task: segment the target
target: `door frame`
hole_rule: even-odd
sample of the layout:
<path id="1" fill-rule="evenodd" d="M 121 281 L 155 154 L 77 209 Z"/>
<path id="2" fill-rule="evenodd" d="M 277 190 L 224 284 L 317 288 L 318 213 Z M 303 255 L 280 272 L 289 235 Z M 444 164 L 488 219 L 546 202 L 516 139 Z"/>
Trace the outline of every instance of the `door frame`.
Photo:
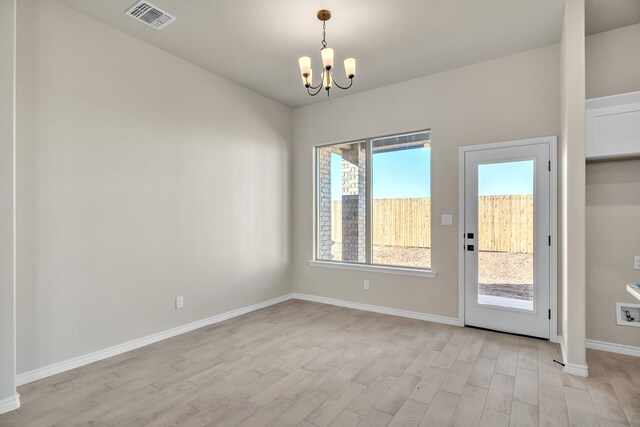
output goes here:
<path id="1" fill-rule="evenodd" d="M 549 271 L 550 306 L 551 312 L 549 338 L 551 342 L 559 342 L 558 331 L 558 309 L 557 305 L 558 275 L 558 245 L 557 220 L 558 216 L 557 197 L 558 188 L 557 163 L 557 136 L 548 136 L 472 145 L 459 147 L 459 172 L 458 176 L 459 206 L 458 218 L 459 218 L 458 248 L 459 306 L 459 317 L 461 324 L 465 326 L 465 255 L 464 248 L 465 242 L 464 238 L 465 226 L 465 153 L 471 151 L 485 150 L 539 144 L 549 144 L 551 165 L 549 194 L 550 200 L 550 227 L 551 239 Z"/>

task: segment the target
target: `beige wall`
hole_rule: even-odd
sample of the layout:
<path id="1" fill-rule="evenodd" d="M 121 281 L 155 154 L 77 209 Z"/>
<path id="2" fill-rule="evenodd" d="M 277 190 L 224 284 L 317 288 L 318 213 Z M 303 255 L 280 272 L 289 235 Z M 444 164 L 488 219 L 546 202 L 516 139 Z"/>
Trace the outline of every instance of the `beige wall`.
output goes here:
<path id="1" fill-rule="evenodd" d="M 640 159 L 625 160 L 589 163 L 587 167 L 587 267 L 587 338 L 595 340 L 635 346 L 640 346 L 640 328 L 620 326 L 616 325 L 616 302 L 640 303 L 626 292 L 625 285 L 632 282 L 640 282 L 640 271 L 633 269 L 633 255 L 640 255 Z"/>
<path id="2" fill-rule="evenodd" d="M 14 267 L 15 263 L 14 250 L 14 125 L 15 121 L 14 106 L 15 58 L 15 0 L 0 0 L 0 403 L 6 399 L 12 398 L 16 393 L 15 382 L 15 304 Z"/>
<path id="3" fill-rule="evenodd" d="M 639 303 L 625 291 L 625 283 L 640 281 L 640 271 L 632 270 L 633 255 L 640 255 L 640 159 L 587 163 L 586 173 L 587 277 L 587 339 L 636 346 L 640 346 L 640 328 L 617 326 L 615 302 Z M 640 91 L 640 24 L 589 36 L 586 40 L 586 88 L 589 98 L 636 91 Z"/>
<path id="4" fill-rule="evenodd" d="M 640 24 L 629 26 L 597 34 L 587 37 L 586 46 L 586 87 L 587 99 L 635 91 L 640 91 Z"/>
<path id="5" fill-rule="evenodd" d="M 18 246 L 18 373 L 30 370 L 291 292 L 289 232 L 291 110 L 50 0 L 22 0 L 19 5 L 18 158 L 19 202 Z M 174 310 L 174 297 L 184 295 L 185 309 Z"/>
<path id="6" fill-rule="evenodd" d="M 566 352 L 565 356 L 566 370 L 571 373 L 586 374 L 586 357 L 585 342 L 586 330 L 585 307 L 585 133 L 585 9 L 584 0 L 566 0 L 565 5 L 565 12 L 561 46 L 561 133 L 559 141 L 560 174 L 560 203 L 561 255 L 561 275 L 560 286 L 562 293 L 562 339 Z"/>
<path id="7" fill-rule="evenodd" d="M 559 47 L 555 45 L 525 52 L 313 105 L 294 110 L 294 209 L 293 213 L 294 291 L 327 297 L 457 318 L 458 306 L 458 146 L 558 134 L 560 117 Z M 439 274 L 435 279 L 350 271 L 308 266 L 306 261 L 312 258 L 312 147 L 317 144 L 353 140 L 359 138 L 427 128 L 433 129 L 432 157 L 432 214 L 435 220 L 432 225 L 432 267 Z M 454 214 L 454 226 L 442 226 L 437 219 L 443 214 Z M 364 291 L 362 282 L 370 279 L 371 291 Z"/>
<path id="8" fill-rule="evenodd" d="M 19 373 L 290 292 L 289 245 L 292 241 L 294 291 L 458 318 L 458 176 L 458 146 L 560 133 L 560 48 L 554 45 L 298 109 L 294 113 L 293 176 L 289 175 L 291 110 L 48 0 L 22 0 L 19 8 L 18 225 L 18 369 Z M 311 209 L 312 145 L 417 129 L 433 128 L 433 217 L 454 213 L 454 226 L 443 226 L 434 220 L 432 264 L 439 277 L 430 279 L 308 267 L 312 252 Z M 624 237 L 638 235 L 638 160 L 592 164 L 587 166 L 587 287 L 587 338 L 639 346 L 638 331 L 615 326 L 614 301 L 634 301 L 616 284 L 640 279 L 630 267 L 631 255 L 640 255 L 636 241 Z M 587 94 L 594 97 L 640 89 L 639 24 L 587 38 Z M 0 56 L 0 101 L 4 101 L 6 62 Z M 289 234 L 289 183 L 293 185 L 293 232 Z M 173 310 L 173 297 L 185 295 L 185 310 Z M 7 104 L 0 104 L 0 119 L 6 120 Z M 579 311 L 580 301 L 570 296 L 566 300 Z M 361 290 L 364 279 L 371 280 L 371 291 Z M 6 262 L 7 247 L 2 247 L 2 263 Z M 3 281 L 1 302 L 7 301 Z M 2 7 L 13 2 L 0 0 Z"/>

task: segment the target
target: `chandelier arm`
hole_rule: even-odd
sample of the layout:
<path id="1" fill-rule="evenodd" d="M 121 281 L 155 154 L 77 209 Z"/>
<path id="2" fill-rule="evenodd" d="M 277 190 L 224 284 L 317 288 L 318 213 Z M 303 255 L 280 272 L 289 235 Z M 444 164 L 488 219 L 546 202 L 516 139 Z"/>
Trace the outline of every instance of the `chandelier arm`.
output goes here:
<path id="1" fill-rule="evenodd" d="M 309 95 L 314 96 L 318 95 L 321 91 L 322 89 L 321 85 L 316 89 L 318 90 L 314 93 L 311 92 L 310 88 L 307 88 L 307 91 Z"/>
<path id="2" fill-rule="evenodd" d="M 344 87 L 339 85 L 336 80 L 333 80 L 333 84 L 339 88 L 344 90 L 348 89 L 352 86 L 353 82 L 353 78 L 350 78 L 350 82 L 349 85 Z"/>
<path id="3" fill-rule="evenodd" d="M 320 81 L 317 86 L 310 86 L 310 89 L 314 90 L 319 89 L 322 87 L 324 78 L 323 79 L 324 74 L 324 70 L 323 72 L 320 76 Z M 316 96 L 314 95 L 313 95 L 311 96 Z"/>

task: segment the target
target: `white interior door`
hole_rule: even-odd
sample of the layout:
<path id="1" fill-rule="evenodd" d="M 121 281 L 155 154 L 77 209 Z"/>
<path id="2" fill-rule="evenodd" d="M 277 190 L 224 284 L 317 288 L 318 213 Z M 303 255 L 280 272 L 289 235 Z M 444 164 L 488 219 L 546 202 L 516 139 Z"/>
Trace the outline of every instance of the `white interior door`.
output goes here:
<path id="1" fill-rule="evenodd" d="M 519 142 L 512 145 L 464 151 L 463 165 L 464 175 L 464 276 L 465 324 L 496 330 L 544 338 L 550 338 L 550 154 L 551 144 L 547 142 L 525 144 Z"/>

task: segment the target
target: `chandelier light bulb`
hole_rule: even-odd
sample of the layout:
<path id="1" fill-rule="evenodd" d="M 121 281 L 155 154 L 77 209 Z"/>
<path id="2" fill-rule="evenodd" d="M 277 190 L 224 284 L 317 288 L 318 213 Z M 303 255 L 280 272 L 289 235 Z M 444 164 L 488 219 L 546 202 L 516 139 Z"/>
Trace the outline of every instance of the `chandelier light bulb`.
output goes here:
<path id="1" fill-rule="evenodd" d="M 309 76 L 311 72 L 311 58 L 307 56 L 305 56 L 299 58 L 299 63 L 301 75 L 304 77 L 302 78 Z"/>
<path id="2" fill-rule="evenodd" d="M 313 73 L 312 69 L 309 69 L 309 72 L 307 76 L 302 75 L 303 85 L 308 88 L 310 88 L 313 84 Z"/>
<path id="3" fill-rule="evenodd" d="M 322 62 L 325 69 L 326 70 L 330 70 L 333 68 L 334 60 L 334 53 L 333 49 L 328 47 L 325 47 L 321 49 Z"/>
<path id="4" fill-rule="evenodd" d="M 326 69 L 323 73 L 323 85 L 326 90 L 330 90 L 332 86 L 333 82 L 333 80 L 331 72 L 327 70 Z"/>
<path id="5" fill-rule="evenodd" d="M 344 64 L 346 76 L 351 80 L 354 76 L 355 78 L 356 70 L 356 62 L 355 58 L 348 58 L 344 60 Z"/>

